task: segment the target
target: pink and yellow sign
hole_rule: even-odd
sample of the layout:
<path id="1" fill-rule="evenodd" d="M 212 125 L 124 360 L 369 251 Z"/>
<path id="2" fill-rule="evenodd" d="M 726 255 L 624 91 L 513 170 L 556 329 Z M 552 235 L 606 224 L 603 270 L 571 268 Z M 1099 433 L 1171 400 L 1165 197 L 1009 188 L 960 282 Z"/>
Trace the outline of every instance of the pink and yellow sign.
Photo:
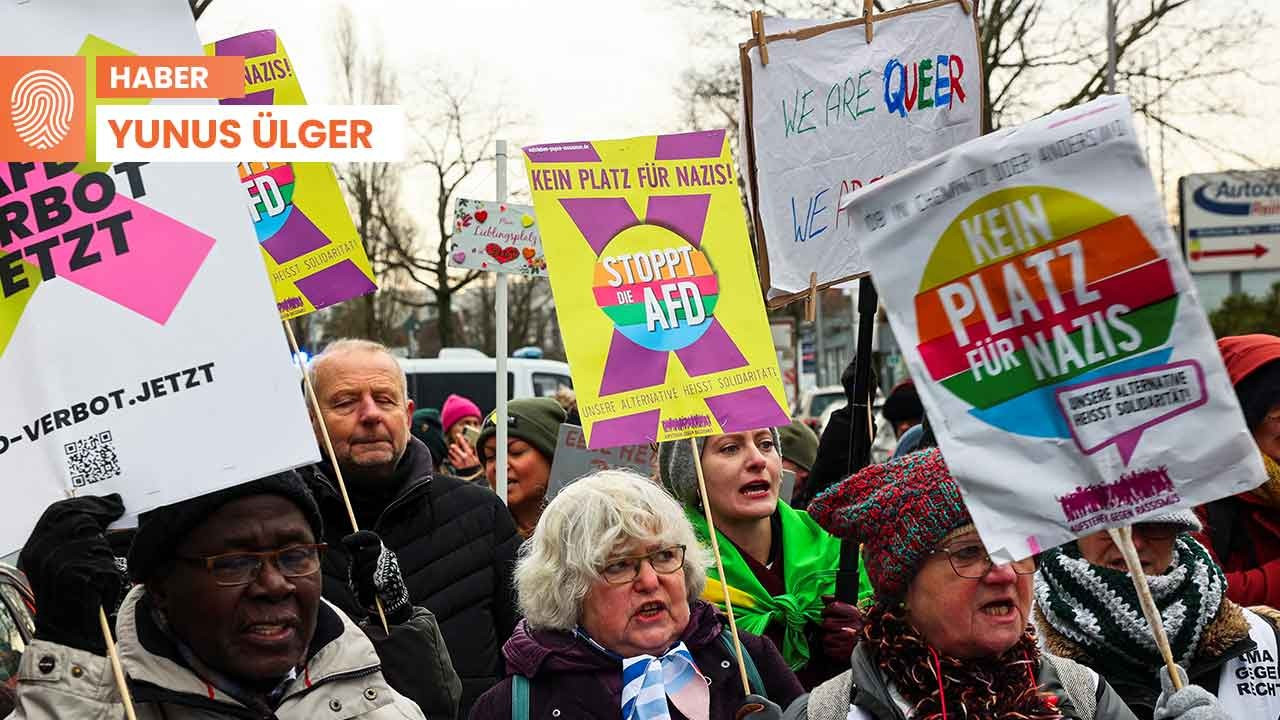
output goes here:
<path id="1" fill-rule="evenodd" d="M 282 317 L 288 319 L 376 291 L 375 278 L 363 246 L 349 214 L 332 166 L 326 163 L 240 162 L 240 179 Z M 221 99 L 223 105 L 301 105 L 306 103 L 293 66 L 277 34 L 272 30 L 259 30 L 205 45 L 207 55 L 244 56 L 244 97 Z"/>
<path id="2" fill-rule="evenodd" d="M 530 146 L 524 151 L 550 279 L 588 444 L 595 448 L 731 432 L 786 424 L 785 400 L 742 212 L 732 160 L 723 130 L 618 140 Z"/>

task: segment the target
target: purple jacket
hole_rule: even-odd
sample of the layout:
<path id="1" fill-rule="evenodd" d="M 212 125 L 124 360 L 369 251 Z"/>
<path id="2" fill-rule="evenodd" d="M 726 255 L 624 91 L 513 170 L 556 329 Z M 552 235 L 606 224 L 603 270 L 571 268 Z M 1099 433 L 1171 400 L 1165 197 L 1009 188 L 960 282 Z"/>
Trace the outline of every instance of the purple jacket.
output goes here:
<path id="1" fill-rule="evenodd" d="M 550 719 L 613 718 L 621 717 L 621 663 L 569 633 L 558 631 L 534 631 L 523 620 L 502 649 L 507 661 L 507 677 L 480 697 L 470 713 L 470 720 L 507 720 L 511 717 L 512 674 L 530 677 L 530 720 Z M 710 680 L 710 720 L 731 720 L 744 697 L 734 654 L 726 651 L 719 637 L 728 620 L 707 602 L 697 601 L 691 606 L 690 621 L 680 639 L 684 641 L 701 673 Z M 767 698 L 785 708 L 804 691 L 771 640 L 739 631 L 743 651 L 750 655 L 765 685 Z M 670 709 L 672 720 L 687 720 L 674 708 Z"/>

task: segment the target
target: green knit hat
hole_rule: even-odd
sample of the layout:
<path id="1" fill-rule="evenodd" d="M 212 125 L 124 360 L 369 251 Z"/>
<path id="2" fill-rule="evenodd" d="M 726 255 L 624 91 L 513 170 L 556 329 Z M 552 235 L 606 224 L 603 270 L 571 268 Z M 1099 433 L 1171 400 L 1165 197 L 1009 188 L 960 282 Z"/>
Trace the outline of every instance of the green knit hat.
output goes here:
<path id="1" fill-rule="evenodd" d="M 784 459 L 791 461 L 805 470 L 810 471 L 816 459 L 819 443 L 819 439 L 815 432 L 800 420 L 796 419 L 789 425 L 778 428 L 781 448 L 781 454 Z"/>
<path id="2" fill-rule="evenodd" d="M 552 398 L 523 398 L 512 400 L 508 403 L 508 437 L 522 440 L 534 447 L 550 462 L 553 458 L 559 433 L 559 426 L 566 421 L 566 414 L 562 406 Z M 493 411 L 485 420 L 478 438 L 476 450 L 482 463 L 486 463 L 485 446 L 489 437 L 497 436 L 496 411 Z"/>

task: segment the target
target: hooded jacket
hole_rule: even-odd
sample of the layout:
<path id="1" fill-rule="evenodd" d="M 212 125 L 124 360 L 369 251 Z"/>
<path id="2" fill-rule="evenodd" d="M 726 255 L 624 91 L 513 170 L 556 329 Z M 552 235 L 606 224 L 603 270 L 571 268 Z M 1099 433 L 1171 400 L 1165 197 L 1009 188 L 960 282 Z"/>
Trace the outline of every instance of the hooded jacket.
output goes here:
<path id="1" fill-rule="evenodd" d="M 332 605 L 321 603 L 315 632 L 305 666 L 285 688 L 281 703 L 265 720 L 309 720 L 317 718 L 376 720 L 424 719 L 418 706 L 392 689 L 382 675 L 378 656 L 366 635 Z M 260 720 L 265 717 L 204 681 L 185 665 L 172 640 L 160 630 L 150 615 L 144 586 L 137 586 L 127 595 L 117 620 L 118 648 L 138 720 L 211 720 L 229 718 Z M 24 720 L 67 718 L 104 719 L 126 717 L 107 658 L 85 651 L 37 639 L 25 652 L 20 665 L 17 710 L 9 717 Z"/>
<path id="2" fill-rule="evenodd" d="M 396 553 L 412 604 L 430 609 L 438 621 L 454 667 L 463 684 L 459 715 L 464 718 L 474 700 L 502 677 L 502 645 L 513 631 L 517 618 L 512 573 L 519 539 L 509 512 L 492 491 L 453 477 L 433 474 L 431 456 L 424 443 L 412 437 L 396 471 L 403 482 L 390 501 L 376 513 L 376 522 L 366 528 L 378 534 L 388 549 Z M 324 598 L 351 614 L 365 614 L 347 584 L 349 558 L 339 540 L 351 531 L 347 513 L 327 465 L 321 464 L 304 473 L 314 490 L 323 515 L 329 547 L 322 566 Z M 412 672 L 415 668 L 397 668 L 396 677 Z M 397 664 L 397 659 L 383 657 L 384 664 Z"/>
<path id="3" fill-rule="evenodd" d="M 805 699 L 789 707 L 784 716 L 785 720 L 829 720 L 909 720 L 895 701 L 872 655 L 863 644 L 854 650 L 851 669 L 819 686 Z M 1058 698 L 1057 708 L 1067 720 L 1135 720 L 1133 714 L 1114 690 L 1093 672 L 1069 660 L 1041 654 L 1037 681 L 1041 689 L 1051 693 Z M 1073 699 L 1080 693 L 1091 693 L 1094 713 L 1079 709 Z M 1073 690 L 1066 690 L 1069 683 Z"/>
<path id="4" fill-rule="evenodd" d="M 1280 608 L 1280 508 L 1260 496 L 1259 491 L 1267 490 L 1280 498 L 1280 474 L 1270 474 L 1266 484 L 1257 490 L 1223 498 L 1197 508 L 1197 513 L 1206 526 L 1204 532 L 1194 536 L 1209 549 L 1227 576 L 1227 597 L 1241 605 L 1266 605 Z"/>
<path id="5" fill-rule="evenodd" d="M 530 718 L 617 718 L 621 710 L 622 668 L 619 662 L 568 632 L 532 630 L 523 621 L 504 648 L 509 675 L 518 674 L 530 678 Z M 719 638 L 727 620 L 706 602 L 696 601 L 691 605 L 689 623 L 680 638 L 687 646 L 700 672 L 710 681 L 710 720 L 732 720 L 744 697 L 736 661 Z M 749 653 L 765 685 L 767 698 L 785 707 L 804 691 L 769 639 L 739 632 L 743 651 Z M 471 720 L 505 720 L 511 717 L 512 678 L 508 677 L 480 698 L 470 716 Z M 670 711 L 672 720 L 686 720 L 673 707 Z"/>

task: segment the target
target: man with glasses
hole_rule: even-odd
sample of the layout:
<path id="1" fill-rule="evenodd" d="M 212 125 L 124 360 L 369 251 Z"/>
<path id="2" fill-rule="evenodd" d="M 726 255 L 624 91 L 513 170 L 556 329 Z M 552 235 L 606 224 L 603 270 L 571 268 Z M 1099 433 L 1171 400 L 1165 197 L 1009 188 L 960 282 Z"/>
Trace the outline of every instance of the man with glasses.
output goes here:
<path id="1" fill-rule="evenodd" d="M 1191 682 L 1216 695 L 1226 717 L 1251 720 L 1280 717 L 1280 660 L 1275 623 L 1256 612 L 1239 606 L 1226 597 L 1226 577 L 1203 546 L 1189 534 L 1202 529 L 1193 511 L 1185 510 L 1152 518 L 1133 526 L 1133 541 L 1169 638 L 1174 660 L 1187 671 Z M 1151 669 L 1163 666 L 1123 557 L 1104 530 L 1042 554 L 1037 575 L 1035 617 L 1037 628 L 1046 648 L 1055 655 L 1073 659 L 1097 671 L 1114 687 L 1139 718 L 1151 718 L 1161 689 Z"/>
<path id="2" fill-rule="evenodd" d="M 364 631 L 321 597 L 322 520 L 315 502 L 299 475 L 290 471 L 144 513 L 129 555 L 128 572 L 139 584 L 120 599 L 128 584 L 103 532 L 125 512 L 118 495 L 80 497 L 55 503 L 44 513 L 19 557 L 37 597 L 36 640 L 21 660 L 17 718 L 123 717 L 98 617 L 120 605 L 114 631 L 138 718 L 221 717 L 319 718 L 453 718 L 460 687 L 431 616 L 418 608 L 387 637 L 380 629 Z M 402 653 L 417 652 L 421 696 L 436 707 L 422 708 L 390 687 L 370 636 Z M 374 584 L 372 577 L 355 577 L 356 586 Z"/>

